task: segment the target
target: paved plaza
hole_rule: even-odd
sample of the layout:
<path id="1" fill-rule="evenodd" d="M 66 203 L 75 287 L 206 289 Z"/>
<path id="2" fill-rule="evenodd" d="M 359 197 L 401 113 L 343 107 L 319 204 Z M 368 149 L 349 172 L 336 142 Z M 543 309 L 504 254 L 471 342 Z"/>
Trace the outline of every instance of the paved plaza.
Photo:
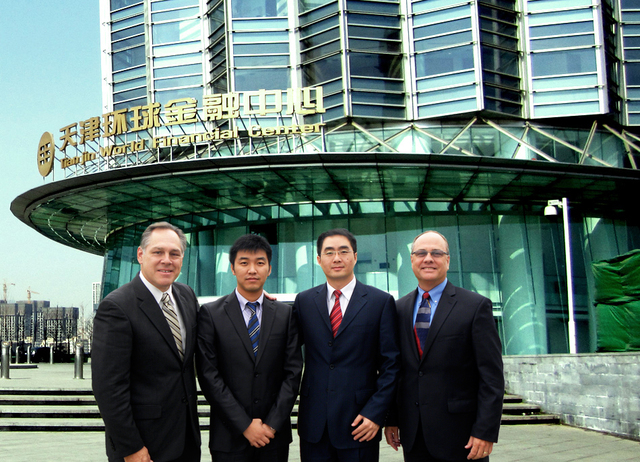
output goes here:
<path id="1" fill-rule="evenodd" d="M 640 461 L 640 442 L 634 441 L 563 425 L 505 425 L 501 430 L 499 443 L 494 446 L 491 462 L 516 462 L 520 461 L 553 462 L 585 461 L 597 462 Z M 1 431 L 0 436 L 0 462 L 102 462 L 107 460 L 104 449 L 104 434 L 100 432 L 27 432 Z M 83 370 L 83 379 L 74 379 L 74 364 L 40 364 L 37 369 L 10 369 L 10 379 L 0 379 L 0 391 L 10 389 L 44 389 L 49 390 L 90 389 L 90 367 L 86 364 Z M 381 462 L 402 462 L 402 453 L 397 453 L 381 442 Z M 295 433 L 289 460 L 293 462 L 299 461 L 298 441 Z M 208 432 L 203 432 L 203 461 L 210 460 L 207 455 Z"/>

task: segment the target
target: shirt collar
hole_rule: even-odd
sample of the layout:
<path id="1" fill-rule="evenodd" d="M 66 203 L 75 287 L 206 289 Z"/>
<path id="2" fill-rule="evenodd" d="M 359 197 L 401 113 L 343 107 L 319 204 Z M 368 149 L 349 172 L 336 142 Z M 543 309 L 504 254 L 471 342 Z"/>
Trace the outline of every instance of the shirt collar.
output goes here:
<path id="1" fill-rule="evenodd" d="M 346 285 L 341 289 L 339 289 L 342 295 L 349 301 L 355 289 L 356 281 L 355 275 L 354 278 Z M 329 300 L 333 295 L 333 294 L 336 289 L 334 288 L 327 282 L 326 284 L 327 286 L 328 296 Z"/>
<path id="2" fill-rule="evenodd" d="M 246 305 L 249 301 L 238 292 L 237 288 L 236 287 L 235 292 L 236 296 L 238 300 L 240 306 L 243 311 L 246 307 Z M 264 290 L 256 301 L 259 305 L 259 307 L 263 307 L 264 294 Z"/>
<path id="3" fill-rule="evenodd" d="M 160 306 L 162 297 L 165 292 L 162 291 L 149 282 L 144 276 L 140 270 L 139 274 L 140 278 L 143 283 L 151 293 L 156 300 Z M 166 291 L 169 295 L 175 307 L 175 300 L 172 291 L 172 284 L 167 291 Z"/>
<path id="4" fill-rule="evenodd" d="M 448 281 L 447 277 L 443 282 L 437 285 L 430 290 L 429 291 L 429 295 L 432 301 L 437 304 L 439 301 L 443 292 L 444 288 Z M 418 285 L 418 299 L 421 299 L 425 291 Z"/>

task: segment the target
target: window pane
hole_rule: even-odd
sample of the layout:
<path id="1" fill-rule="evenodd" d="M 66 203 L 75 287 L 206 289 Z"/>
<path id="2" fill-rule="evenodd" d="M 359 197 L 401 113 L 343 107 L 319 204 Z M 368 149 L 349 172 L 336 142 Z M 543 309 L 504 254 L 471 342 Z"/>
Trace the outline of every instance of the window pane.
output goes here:
<path id="1" fill-rule="evenodd" d="M 270 19 L 258 20 L 254 19 L 252 20 L 234 20 L 232 23 L 232 29 L 237 31 L 248 30 L 280 29 L 288 29 L 288 19 Z"/>
<path id="2" fill-rule="evenodd" d="M 126 71 L 118 72 L 113 74 L 113 82 L 121 82 L 130 79 L 138 77 L 145 76 L 146 74 L 146 66 L 142 66 L 134 69 L 130 69 Z"/>
<path id="3" fill-rule="evenodd" d="M 200 50 L 200 42 L 194 42 L 190 43 L 179 43 L 170 45 L 154 46 L 153 51 L 155 56 L 160 57 L 179 54 L 182 55 L 196 52 Z"/>
<path id="4" fill-rule="evenodd" d="M 531 42 L 531 50 L 537 50 L 555 48 L 563 48 L 583 46 L 594 45 L 595 43 L 595 37 L 592 34 L 586 35 L 569 36 L 545 39 L 533 40 Z"/>
<path id="5" fill-rule="evenodd" d="M 531 38 L 535 38 L 547 36 L 576 34 L 594 32 L 593 22 L 589 21 L 585 22 L 577 22 L 565 24 L 544 25 L 530 28 L 530 34 Z"/>
<path id="6" fill-rule="evenodd" d="M 202 75 L 195 75 L 193 76 L 188 76 L 157 80 L 155 82 L 155 89 L 163 89 L 177 87 L 197 85 L 202 85 Z"/>
<path id="7" fill-rule="evenodd" d="M 154 13 L 152 16 L 152 22 L 158 22 L 172 20 L 181 19 L 191 17 L 198 15 L 199 11 L 198 6 L 193 8 L 189 8 L 158 13 Z"/>
<path id="8" fill-rule="evenodd" d="M 195 40 L 200 38 L 200 19 L 195 19 L 193 20 L 180 21 L 163 24 L 154 25 L 152 29 L 153 31 L 153 44 L 164 44 L 173 42 Z"/>
<path id="9" fill-rule="evenodd" d="M 596 58 L 594 49 L 583 49 L 581 50 L 573 50 L 557 52 L 539 53 L 531 55 L 533 74 L 535 76 L 555 75 L 592 72 L 596 72 Z"/>
<path id="10" fill-rule="evenodd" d="M 304 86 L 312 86 L 342 76 L 342 65 L 340 55 L 335 55 L 303 66 L 303 76 Z"/>
<path id="11" fill-rule="evenodd" d="M 113 97 L 115 102 L 119 102 L 132 99 L 132 98 L 136 98 L 146 96 L 146 87 L 130 90 L 118 93 L 114 93 Z"/>
<path id="12" fill-rule="evenodd" d="M 474 65 L 473 52 L 472 45 L 459 47 L 416 55 L 416 65 L 418 77 L 434 75 L 469 69 L 473 69 Z"/>
<path id="13" fill-rule="evenodd" d="M 235 73 L 236 91 L 253 91 L 261 89 L 271 90 L 272 89 L 285 89 L 290 87 L 290 70 L 286 68 L 284 69 L 238 69 Z"/>
<path id="14" fill-rule="evenodd" d="M 144 33 L 144 25 L 140 24 L 135 26 L 112 33 L 111 37 L 112 41 L 116 41 L 125 38 Z"/>
<path id="15" fill-rule="evenodd" d="M 233 43 L 245 43 L 268 42 L 288 42 L 288 35 L 286 31 L 273 31 L 269 32 L 234 32 L 232 35 L 232 39 Z"/>
<path id="16" fill-rule="evenodd" d="M 192 53 L 190 54 L 184 54 L 175 56 L 159 57 L 154 58 L 154 67 L 158 68 L 188 64 L 200 63 L 202 58 L 201 53 Z"/>
<path id="17" fill-rule="evenodd" d="M 198 0 L 165 0 L 163 1 L 156 1 L 151 3 L 151 8 L 153 12 L 157 11 L 170 9 L 183 7 L 196 6 L 198 5 Z"/>
<path id="18" fill-rule="evenodd" d="M 190 74 L 201 73 L 202 71 L 202 67 L 200 63 L 183 66 L 176 66 L 158 69 L 154 69 L 154 77 L 158 78 L 167 77 Z"/>
<path id="19" fill-rule="evenodd" d="M 145 85 L 146 83 L 146 78 L 144 77 L 128 80 L 121 83 L 114 83 L 113 88 L 114 93 L 126 90 Z"/>
<path id="20" fill-rule="evenodd" d="M 415 51 L 423 51 L 470 42 L 474 39 L 470 30 L 465 32 L 440 36 L 423 40 L 416 40 L 415 45 Z"/>
<path id="21" fill-rule="evenodd" d="M 134 48 L 117 52 L 112 55 L 112 60 L 113 70 L 116 71 L 125 69 L 131 67 L 145 64 L 145 53 L 144 46 Z"/>
<path id="22" fill-rule="evenodd" d="M 253 17 L 268 17 L 287 16 L 287 0 L 233 0 L 232 5 L 232 14 L 234 18 Z"/>
<path id="23" fill-rule="evenodd" d="M 288 43 L 277 43 L 275 44 L 242 44 L 234 45 L 233 49 L 235 55 L 249 55 L 270 54 L 274 54 L 289 53 L 289 47 Z"/>
<path id="24" fill-rule="evenodd" d="M 144 44 L 145 38 L 144 34 L 138 36 L 116 42 L 112 44 L 112 48 L 114 52 L 120 50 L 134 46 Z"/>
<path id="25" fill-rule="evenodd" d="M 235 66 L 242 67 L 247 67 L 251 66 L 255 67 L 260 66 L 289 66 L 289 55 L 284 55 L 276 56 L 270 55 L 272 56 L 242 56 L 244 57 L 237 56 L 234 60 Z"/>
<path id="26" fill-rule="evenodd" d="M 354 75 L 374 77 L 383 77 L 402 78 L 402 57 L 398 55 L 391 56 L 387 55 L 360 53 L 352 53 L 350 57 L 351 74 Z"/>

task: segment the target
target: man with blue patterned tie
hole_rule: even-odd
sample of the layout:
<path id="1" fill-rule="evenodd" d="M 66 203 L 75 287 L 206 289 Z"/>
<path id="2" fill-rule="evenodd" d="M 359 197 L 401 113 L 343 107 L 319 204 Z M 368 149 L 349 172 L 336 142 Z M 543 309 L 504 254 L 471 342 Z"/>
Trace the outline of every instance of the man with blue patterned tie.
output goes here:
<path id="1" fill-rule="evenodd" d="M 396 402 L 387 418 L 385 432 L 387 443 L 397 450 L 402 443 L 405 461 L 414 462 L 464 461 L 488 458 L 497 439 L 500 425 L 504 390 L 500 341 L 493 317 L 491 300 L 478 294 L 452 285 L 446 278 L 450 260 L 448 242 L 443 235 L 435 231 L 428 231 L 416 237 L 411 248 L 412 269 L 418 281 L 418 288 L 402 298 L 396 303 L 402 365 Z"/>
<path id="2" fill-rule="evenodd" d="M 286 462 L 292 437 L 290 415 L 298 393 L 302 367 L 302 356 L 298 338 L 298 330 L 289 305 L 265 298 L 263 289 L 266 279 L 270 275 L 272 250 L 267 240 L 259 235 L 249 234 L 240 237 L 232 246 L 229 255 L 232 272 L 237 280 L 237 287 L 233 293 L 201 307 L 198 318 L 198 349 L 196 356 L 198 379 L 211 408 L 209 448 L 214 462 L 228 462 L 235 461 L 252 462 L 275 461 Z"/>

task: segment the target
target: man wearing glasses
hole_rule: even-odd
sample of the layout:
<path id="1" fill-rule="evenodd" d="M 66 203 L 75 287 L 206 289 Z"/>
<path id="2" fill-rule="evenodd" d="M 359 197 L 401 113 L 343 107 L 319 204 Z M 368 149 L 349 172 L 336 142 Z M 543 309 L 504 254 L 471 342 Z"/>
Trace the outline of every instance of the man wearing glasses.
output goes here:
<path id="1" fill-rule="evenodd" d="M 398 324 L 402 365 L 396 403 L 386 422 L 385 439 L 396 451 L 402 443 L 405 461 L 462 461 L 488 458 L 497 439 L 500 425 L 504 392 L 501 346 L 492 313 L 492 304 L 489 299 L 478 294 L 452 285 L 446 278 L 450 260 L 448 242 L 443 235 L 435 231 L 427 231 L 414 238 L 411 250 L 412 269 L 418 281 L 418 288 L 397 301 Z"/>
<path id="2" fill-rule="evenodd" d="M 327 279 L 326 283 L 298 294 L 293 307 L 298 319 L 301 338 L 305 346 L 305 367 L 300 393 L 298 424 L 302 462 L 329 461 L 351 462 L 356 461 L 377 461 L 379 457 L 380 427 L 395 396 L 395 385 L 399 367 L 399 352 L 396 339 L 395 300 L 387 293 L 357 281 L 353 271 L 357 260 L 357 245 L 355 237 L 345 229 L 334 229 L 320 235 L 317 242 L 317 260 Z"/>

